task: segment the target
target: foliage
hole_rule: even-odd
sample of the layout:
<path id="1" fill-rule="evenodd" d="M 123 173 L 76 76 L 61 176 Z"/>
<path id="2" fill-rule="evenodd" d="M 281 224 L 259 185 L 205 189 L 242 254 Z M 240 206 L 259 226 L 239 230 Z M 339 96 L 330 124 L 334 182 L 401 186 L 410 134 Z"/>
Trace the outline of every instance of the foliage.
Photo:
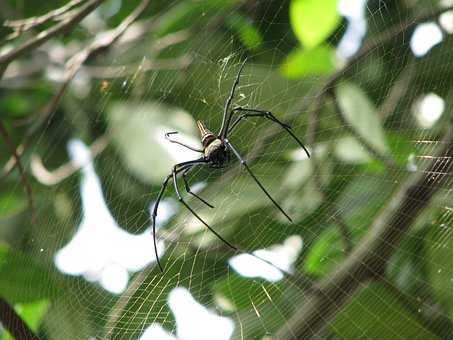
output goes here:
<path id="1" fill-rule="evenodd" d="M 178 324 L 168 304 L 168 296 L 175 287 L 186 287 L 196 300 L 218 314 L 235 320 L 234 337 L 260 338 L 277 333 L 304 304 L 307 282 L 321 282 L 348 259 L 348 245 L 356 249 L 403 182 L 424 168 L 440 148 L 452 100 L 453 51 L 451 34 L 420 60 L 409 53 L 408 40 L 411 30 L 378 46 L 352 65 L 346 64 L 348 74 L 322 94 L 318 92 L 327 81 L 344 70 L 335 52 L 346 26 L 338 11 L 338 0 L 244 1 L 153 1 L 122 39 L 90 56 L 72 80 L 53 111 L 47 111 L 64 78 L 66 61 L 86 46 L 96 34 L 117 27 L 141 1 L 109 0 L 71 31 L 54 38 L 11 63 L 0 79 L 0 119 L 14 147 L 26 143 L 20 158 L 33 196 L 35 216 L 31 210 L 23 177 L 17 167 L 7 173 L 13 156 L 5 138 L 0 139 L 0 294 L 43 339 L 102 337 L 109 333 L 112 338 L 138 338 L 151 323 L 158 323 L 174 334 Z M 200 194 L 215 206 L 214 210 L 191 198 L 187 201 L 222 235 L 243 250 L 251 251 L 281 245 L 291 236 L 301 236 L 303 247 L 283 279 L 277 282 L 240 275 L 229 263 L 234 254 L 200 225 L 184 208 L 168 200 L 174 214 L 159 221 L 159 233 L 167 247 L 162 257 L 166 272 L 162 275 L 153 262 L 138 270 L 128 270 L 129 286 L 123 294 L 112 294 L 100 286 L 98 277 L 63 274 L 55 265 L 55 255 L 71 240 L 86 219 L 79 185 L 88 178 L 82 169 L 90 159 L 71 160 L 68 143 L 76 138 L 91 146 L 95 154 L 92 169 L 97 175 L 112 218 L 123 230 L 137 237 L 148 234 L 150 208 L 158 195 L 162 181 L 176 161 L 198 157 L 164 140 L 164 132 L 179 131 L 177 138 L 200 148 L 195 122 L 202 119 L 215 133 L 220 126 L 224 102 L 243 58 L 248 57 L 234 104 L 270 110 L 280 119 L 291 122 L 295 134 L 307 142 L 313 157 L 307 160 L 294 142 L 269 122 L 251 119 L 242 123 L 230 138 L 250 160 L 252 170 L 296 221 L 289 225 L 237 165 L 217 171 L 199 167 L 188 174 L 189 183 L 200 182 Z M 452 199 L 442 189 L 398 245 L 380 282 L 367 283 L 334 315 L 327 317 L 323 335 L 347 339 L 363 337 L 447 338 L 453 316 L 452 291 Z M 389 1 L 384 9 L 370 3 L 366 41 L 375 41 L 381 32 L 403 20 L 409 20 L 427 8 L 416 2 Z M 64 5 L 66 1 L 10 1 L 0 4 L 0 19 L 35 17 Z M 424 129 L 418 126 L 415 114 L 419 97 L 433 91 L 445 100 L 446 110 L 434 126 Z M 9 28 L 1 28 L 0 55 L 55 24 L 51 21 L 8 41 Z M 380 154 L 393 158 L 395 168 L 389 170 L 364 143 Z M 311 131 L 316 100 L 324 99 L 319 108 L 316 132 Z M 411 64 L 415 76 L 405 85 L 403 74 Z M 349 233 L 345 236 L 338 219 L 344 221 Z M 174 195 L 173 187 L 168 189 L 166 198 Z M 10 336 L 0 329 L 2 340 Z"/>

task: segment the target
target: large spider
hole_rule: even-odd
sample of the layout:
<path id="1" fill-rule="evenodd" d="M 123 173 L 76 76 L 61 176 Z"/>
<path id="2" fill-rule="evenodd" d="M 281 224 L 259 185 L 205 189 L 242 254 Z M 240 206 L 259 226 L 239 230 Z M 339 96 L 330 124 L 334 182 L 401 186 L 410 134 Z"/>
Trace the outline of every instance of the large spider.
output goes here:
<path id="1" fill-rule="evenodd" d="M 202 150 L 173 139 L 170 136 L 178 132 L 169 132 L 165 134 L 166 139 L 189 149 L 204 154 L 198 159 L 184 162 L 174 165 L 171 173 L 165 178 L 153 209 L 152 216 L 152 222 L 154 246 L 156 259 L 160 269 L 163 272 L 157 251 L 155 227 L 158 206 L 169 181 L 172 177 L 175 191 L 179 201 L 202 223 L 221 240 L 231 248 L 237 251 L 237 248 L 227 241 L 221 236 L 196 213 L 185 201 L 182 197 L 178 189 L 177 176 L 182 173 L 182 177 L 187 193 L 192 195 L 211 208 L 215 208 L 198 195 L 192 192 L 188 183 L 186 176 L 188 172 L 196 165 L 207 165 L 211 168 L 220 168 L 224 167 L 229 163 L 231 151 L 234 155 L 264 193 L 289 221 L 293 222 L 289 216 L 267 191 L 250 169 L 247 163 L 228 139 L 228 135 L 235 129 L 242 120 L 251 117 L 258 117 L 265 118 L 279 125 L 291 135 L 304 150 L 309 158 L 310 155 L 307 149 L 291 130 L 291 126 L 280 121 L 270 112 L 257 109 L 238 107 L 229 110 L 236 88 L 239 83 L 241 73 L 246 62 L 246 59 L 242 64 L 235 79 L 229 96 L 225 104 L 221 128 L 217 135 L 208 130 L 203 121 L 197 121 L 197 125 L 201 136 Z M 235 113 L 241 113 L 232 121 L 232 119 Z"/>

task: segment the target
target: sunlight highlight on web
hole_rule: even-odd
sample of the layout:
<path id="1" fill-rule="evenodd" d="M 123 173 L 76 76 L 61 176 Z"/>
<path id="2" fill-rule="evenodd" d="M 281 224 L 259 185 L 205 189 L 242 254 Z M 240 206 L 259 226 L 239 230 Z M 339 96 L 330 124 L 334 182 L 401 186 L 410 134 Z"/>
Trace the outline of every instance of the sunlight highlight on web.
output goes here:
<path id="1" fill-rule="evenodd" d="M 344 16 L 348 21 L 347 29 L 339 43 L 337 49 L 337 55 L 342 59 L 347 59 L 356 53 L 359 49 L 361 45 L 363 37 L 365 36 L 367 28 L 365 13 L 366 0 L 340 0 L 338 6 L 338 10 L 342 16 Z"/>
<path id="2" fill-rule="evenodd" d="M 259 277 L 274 283 L 284 278 L 282 271 L 276 268 L 277 267 L 288 272 L 292 272 L 294 263 L 298 257 L 303 247 L 303 242 L 300 236 L 294 235 L 286 239 L 283 244 L 275 245 L 269 249 L 262 249 L 254 251 L 253 254 L 273 264 L 275 267 L 263 261 L 248 254 L 243 254 L 235 256 L 229 260 L 230 265 L 241 275 L 246 277 L 253 278 Z"/>
<path id="3" fill-rule="evenodd" d="M 99 282 L 104 289 L 117 294 L 122 292 L 126 288 L 129 278 L 129 273 L 139 271 L 155 260 L 151 230 L 147 229 L 141 234 L 133 235 L 120 228 L 112 216 L 105 202 L 100 181 L 95 172 L 87 146 L 79 140 L 74 140 L 68 143 L 69 154 L 73 162 L 82 165 L 82 176 L 80 190 L 83 212 L 82 220 L 77 231 L 71 241 L 57 252 L 54 259 L 56 265 L 59 270 L 70 275 L 81 275 L 89 281 Z M 172 207 L 167 203 L 163 202 L 162 207 L 162 217 L 167 217 L 171 215 L 168 211 Z M 158 242 L 159 253 L 163 254 L 163 242 Z"/>
<path id="4" fill-rule="evenodd" d="M 445 101 L 440 97 L 434 93 L 429 93 L 418 99 L 414 107 L 414 114 L 417 121 L 420 127 L 425 128 L 431 128 L 438 121 L 445 109 Z"/>
<path id="5" fill-rule="evenodd" d="M 443 39 L 443 35 L 441 30 L 437 24 L 433 22 L 418 25 L 415 29 L 410 42 L 411 49 L 413 53 L 416 57 L 421 57 L 425 55 L 435 46 L 440 43 Z"/>

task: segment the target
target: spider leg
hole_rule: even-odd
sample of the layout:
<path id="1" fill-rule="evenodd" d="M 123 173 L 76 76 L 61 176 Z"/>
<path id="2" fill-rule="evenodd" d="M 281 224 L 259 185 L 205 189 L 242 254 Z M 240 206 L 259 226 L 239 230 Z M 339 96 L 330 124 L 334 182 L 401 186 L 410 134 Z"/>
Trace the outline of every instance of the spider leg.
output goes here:
<path id="1" fill-rule="evenodd" d="M 287 124 L 280 121 L 275 115 L 268 111 L 238 107 L 232 110 L 232 112 L 246 112 L 237 117 L 229 129 L 227 135 L 229 135 L 238 124 L 244 119 L 248 117 L 260 117 L 268 119 L 275 123 L 279 125 L 291 135 L 296 141 L 304 150 L 309 158 L 310 157 L 310 153 L 304 145 L 292 131 L 291 126 Z"/>
<path id="2" fill-rule="evenodd" d="M 152 217 L 152 226 L 153 240 L 156 260 L 161 272 L 163 272 L 163 268 L 160 262 L 157 250 L 156 231 L 156 219 L 158 207 L 160 203 L 162 197 L 168 184 L 169 179 L 173 176 L 179 172 L 183 170 L 189 165 L 205 162 L 204 157 L 197 160 L 180 163 L 174 166 L 171 174 L 168 175 L 163 182 L 155 203 L 153 208 Z M 178 169 L 176 168 L 181 167 Z"/>
<path id="3" fill-rule="evenodd" d="M 230 95 L 227 100 L 225 104 L 224 109 L 222 123 L 221 128 L 218 134 L 221 139 L 224 139 L 226 136 L 228 131 L 228 127 L 230 123 L 231 119 L 232 112 L 229 112 L 229 108 L 233 99 L 236 88 L 239 83 L 241 73 L 247 61 L 247 57 L 243 62 L 238 72 L 234 83 L 231 89 Z"/>
<path id="4" fill-rule="evenodd" d="M 237 248 L 227 241 L 211 227 L 186 203 L 180 194 L 177 183 L 177 174 L 175 170 L 174 170 L 172 176 L 173 174 L 173 182 L 176 194 L 178 198 L 178 199 L 186 208 L 216 236 L 227 245 L 234 250 L 237 250 Z"/>
<path id="5" fill-rule="evenodd" d="M 250 169 L 246 161 L 242 158 L 238 152 L 234 147 L 229 141 L 228 139 L 225 139 L 224 142 L 227 146 L 227 147 L 231 149 L 238 160 L 240 161 L 241 165 L 243 165 L 250 175 L 261 189 L 272 202 L 285 216 L 291 222 L 293 221 L 292 220 L 289 216 L 283 209 L 272 197 L 267 191 Z"/>
<path id="6" fill-rule="evenodd" d="M 201 197 L 193 192 L 191 190 L 186 177 L 187 173 L 192 169 L 194 165 L 191 165 L 184 169 L 184 170 L 182 173 L 182 177 L 184 182 L 185 188 L 187 192 L 197 198 L 206 205 L 211 208 L 213 208 L 215 207 L 206 201 Z"/>
<path id="7" fill-rule="evenodd" d="M 178 144 L 187 148 L 191 150 L 196 152 L 203 153 L 203 150 L 199 149 L 196 148 L 181 142 L 171 138 L 170 135 L 177 134 L 179 133 L 175 131 L 171 132 L 165 133 L 165 138 L 172 143 Z"/>

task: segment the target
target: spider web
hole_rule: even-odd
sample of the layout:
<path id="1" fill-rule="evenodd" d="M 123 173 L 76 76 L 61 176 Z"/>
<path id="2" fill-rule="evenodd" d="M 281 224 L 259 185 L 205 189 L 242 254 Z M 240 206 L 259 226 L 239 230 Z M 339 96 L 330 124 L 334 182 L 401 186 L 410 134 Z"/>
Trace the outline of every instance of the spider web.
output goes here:
<path id="1" fill-rule="evenodd" d="M 408 177 L 421 171 L 446 143 L 440 141 L 451 105 L 451 94 L 448 90 L 451 59 L 445 58 L 451 38 L 443 27 L 443 41 L 420 57 L 399 54 L 394 51 L 410 50 L 412 35 L 403 37 L 403 48 L 379 44 L 361 63 L 352 65 L 350 81 L 371 99 L 378 115 L 393 107 L 388 116 L 379 116 L 389 152 L 397 163 L 389 176 L 381 162 L 373 158 L 350 131 L 353 122 L 340 119 L 329 101 L 321 108 L 315 142 L 309 142 L 310 114 L 325 77 L 313 76 L 290 80 L 280 75 L 279 66 L 296 42 L 288 20 L 288 5 L 270 3 L 248 8 L 248 15 L 265 39 L 260 48 L 249 50 L 243 47 L 240 40 L 219 21 L 207 20 L 206 27 L 184 49 L 193 59 L 188 69 L 179 71 L 145 72 L 140 65 L 131 76 L 109 78 L 107 89 L 91 101 L 90 121 L 79 123 L 82 109 L 77 102 L 68 104 L 75 111 L 73 120 L 55 118 L 52 137 L 42 134 L 40 144 L 47 147 L 44 163 L 54 161 L 50 155 L 63 143 L 68 149 L 68 157 L 80 167 L 80 175 L 47 189 L 58 197 L 55 216 L 49 216 L 45 228 L 33 231 L 31 253 L 38 257 L 47 256 L 48 278 L 51 283 L 55 266 L 68 276 L 62 296 L 52 287 L 42 287 L 43 296 L 50 289 L 53 301 L 43 322 L 43 332 L 50 338 L 90 337 L 120 339 L 247 339 L 273 337 L 303 306 L 310 282 L 327 276 L 346 258 L 349 246 L 357 247 L 378 214 Z M 322 336 L 338 336 L 343 338 L 376 337 L 376 332 L 406 339 L 415 335 L 434 336 L 437 324 L 426 325 L 425 318 L 435 306 L 437 315 L 448 320 L 451 315 L 451 271 L 448 257 L 452 250 L 451 225 L 453 208 L 450 188 L 444 186 L 416 221 L 392 257 L 386 276 L 393 286 L 372 282 L 357 294 L 350 294 L 351 303 L 333 319 L 326 316 Z M 224 104 L 244 56 L 249 57 L 232 104 L 271 111 L 280 119 L 291 122 L 294 133 L 307 143 L 318 168 L 308 159 L 290 136 L 269 121 L 257 118 L 242 122 L 229 138 L 232 143 L 249 162 L 254 173 L 295 222 L 290 224 L 271 203 L 234 158 L 227 169 L 194 168 L 188 177 L 193 189 L 216 208 L 210 209 L 186 193 L 180 179 L 180 190 L 190 206 L 227 240 L 241 249 L 236 254 L 223 244 L 177 201 L 171 181 L 158 211 L 158 248 L 165 273 L 161 274 L 156 266 L 149 220 L 152 207 L 160 189 L 159 180 L 171 164 L 200 156 L 164 141 L 164 133 L 179 128 L 181 140 L 195 146 L 199 143 L 194 124 L 200 118 L 215 134 L 220 127 Z M 383 0 L 364 7 L 367 34 L 389 23 L 390 8 Z M 342 22 L 331 42 L 350 58 L 363 43 L 360 35 L 344 40 L 349 28 L 361 20 Z M 87 150 L 92 139 L 78 133 L 87 126 L 104 125 L 108 134 L 108 147 L 93 159 Z M 76 93 L 87 84 L 82 72 L 71 88 Z M 146 136 L 152 145 L 142 145 L 140 126 L 154 128 Z M 239 9 L 233 8 L 224 17 L 233 17 Z M 202 17 L 192 17 L 194 21 L 206 22 Z M 121 62 L 107 60 L 113 67 Z M 281 25 L 289 29 L 282 35 Z M 88 95 L 80 93 L 79 102 Z"/>

